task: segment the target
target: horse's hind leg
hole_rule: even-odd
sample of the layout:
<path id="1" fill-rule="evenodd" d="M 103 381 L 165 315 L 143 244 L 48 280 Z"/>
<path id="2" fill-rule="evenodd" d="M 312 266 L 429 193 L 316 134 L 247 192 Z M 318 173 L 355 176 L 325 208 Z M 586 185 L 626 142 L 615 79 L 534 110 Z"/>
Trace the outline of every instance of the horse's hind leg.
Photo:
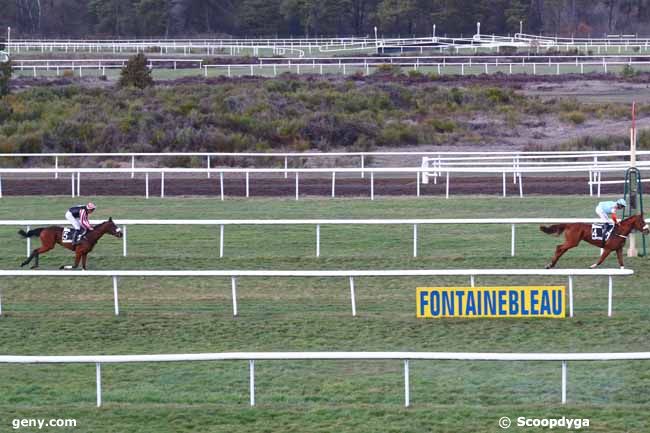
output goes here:
<path id="1" fill-rule="evenodd" d="M 577 246 L 580 240 L 571 238 L 567 236 L 564 243 L 560 245 L 556 246 L 556 250 L 554 255 L 550 263 L 546 265 L 546 269 L 553 268 L 562 255 L 568 251 L 568 250 Z"/>
<path id="2" fill-rule="evenodd" d="M 28 258 L 22 262 L 20 266 L 23 267 L 30 263 L 35 257 L 36 259 L 36 265 L 38 262 L 38 249 L 34 249 Z"/>

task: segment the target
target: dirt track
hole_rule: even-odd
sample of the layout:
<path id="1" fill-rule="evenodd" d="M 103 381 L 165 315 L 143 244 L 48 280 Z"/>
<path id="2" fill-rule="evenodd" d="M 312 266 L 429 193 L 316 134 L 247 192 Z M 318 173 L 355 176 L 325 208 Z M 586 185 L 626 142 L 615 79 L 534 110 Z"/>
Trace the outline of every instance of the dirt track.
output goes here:
<path id="1" fill-rule="evenodd" d="M 523 177 L 523 194 L 583 195 L 589 194 L 586 176 L 566 177 Z M 2 193 L 7 196 L 38 195 L 60 195 L 69 196 L 71 192 L 71 183 L 68 179 L 2 179 Z M 122 196 L 145 196 L 145 179 L 117 178 L 109 179 L 81 179 L 81 195 Z M 206 196 L 220 196 L 219 180 L 218 176 L 211 179 L 204 178 L 165 178 L 165 196 L 197 195 Z M 467 194 L 502 195 L 502 179 L 500 175 L 477 177 L 452 177 L 450 181 L 450 195 Z M 267 178 L 251 176 L 250 180 L 249 191 L 251 197 L 295 197 L 295 178 Z M 374 193 L 378 196 L 414 196 L 417 190 L 416 179 L 401 178 L 374 178 Z M 336 179 L 335 196 L 352 197 L 370 196 L 370 180 L 368 174 L 365 179 L 355 178 Z M 322 196 L 329 197 L 331 193 L 331 178 L 322 177 L 318 178 L 300 178 L 299 195 Z M 245 197 L 246 191 L 244 178 L 224 179 L 224 193 L 226 197 Z M 438 178 L 438 184 L 434 184 L 432 179 L 429 185 L 421 185 L 421 195 L 445 196 L 445 178 Z M 160 196 L 160 178 L 151 178 L 149 186 L 150 196 Z M 603 185 L 601 190 L 603 194 L 621 193 L 623 184 L 618 185 Z M 519 186 L 512 183 L 512 177 L 508 177 L 506 184 L 508 196 L 519 195 Z"/>

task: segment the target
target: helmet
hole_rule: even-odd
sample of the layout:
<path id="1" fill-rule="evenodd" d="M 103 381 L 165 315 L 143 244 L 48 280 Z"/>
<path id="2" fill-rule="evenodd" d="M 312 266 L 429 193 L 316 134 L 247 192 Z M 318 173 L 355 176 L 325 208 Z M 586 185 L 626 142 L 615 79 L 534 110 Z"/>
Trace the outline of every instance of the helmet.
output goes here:
<path id="1" fill-rule="evenodd" d="M 627 204 L 626 203 L 625 199 L 621 198 L 616 201 L 616 204 L 621 207 L 626 207 Z"/>
<path id="2" fill-rule="evenodd" d="M 96 209 L 96 205 L 94 203 L 90 202 L 86 205 L 86 208 L 89 210 L 94 210 Z"/>

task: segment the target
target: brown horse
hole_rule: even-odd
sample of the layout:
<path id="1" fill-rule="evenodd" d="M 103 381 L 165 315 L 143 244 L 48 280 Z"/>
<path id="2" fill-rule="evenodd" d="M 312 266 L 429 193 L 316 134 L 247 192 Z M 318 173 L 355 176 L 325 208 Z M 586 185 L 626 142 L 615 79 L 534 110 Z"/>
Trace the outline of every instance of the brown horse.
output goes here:
<path id="1" fill-rule="evenodd" d="M 607 242 L 603 245 L 602 240 L 592 240 L 592 229 L 591 224 L 584 223 L 560 224 L 548 226 L 539 226 L 544 233 L 559 235 L 565 233 L 565 240 L 563 244 L 557 246 L 555 253 L 550 263 L 546 265 L 546 269 L 553 268 L 561 256 L 568 250 L 577 246 L 583 240 L 597 247 L 602 248 L 602 253 L 597 263 L 591 265 L 591 268 L 595 268 L 601 264 L 612 251 L 616 251 L 618 262 L 621 268 L 624 268 L 622 249 L 629 234 L 635 229 L 647 235 L 650 230 L 644 220 L 643 215 L 634 215 L 623 220 L 615 227 Z"/>
<path id="2" fill-rule="evenodd" d="M 110 219 L 96 226 L 92 230 L 87 232 L 85 236 L 78 244 L 73 246 L 71 242 L 64 243 L 62 239 L 63 231 L 63 227 L 55 226 L 34 229 L 27 232 L 20 230 L 17 232 L 24 238 L 39 236 L 41 241 L 41 247 L 33 250 L 30 256 L 25 261 L 21 263 L 21 267 L 25 266 L 35 259 L 35 263 L 30 269 L 34 269 L 38 267 L 39 259 L 39 255 L 51 250 L 58 244 L 65 248 L 75 252 L 75 262 L 74 266 L 61 266 L 60 269 L 77 269 L 81 260 L 83 270 L 86 270 L 87 255 L 91 252 L 95 245 L 102 236 L 107 233 L 119 238 L 123 236 L 121 229 Z"/>

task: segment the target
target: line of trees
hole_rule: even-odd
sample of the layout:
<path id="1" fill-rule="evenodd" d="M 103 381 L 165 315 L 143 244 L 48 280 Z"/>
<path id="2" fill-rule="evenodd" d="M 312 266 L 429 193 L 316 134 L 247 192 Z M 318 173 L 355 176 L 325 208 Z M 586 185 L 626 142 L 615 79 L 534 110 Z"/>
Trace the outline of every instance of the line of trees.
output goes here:
<path id="1" fill-rule="evenodd" d="M 234 35 L 251 37 L 300 36 L 355 36 L 372 35 L 375 25 L 383 35 L 429 35 L 435 23 L 440 35 L 474 34 L 476 21 L 481 21 L 483 33 L 507 34 L 519 31 L 519 23 L 523 20 L 525 32 L 568 35 L 601 35 L 605 33 L 643 33 L 650 22 L 650 0 L 0 0 L 0 26 L 11 26 L 17 36 L 75 37 L 194 36 Z"/>

